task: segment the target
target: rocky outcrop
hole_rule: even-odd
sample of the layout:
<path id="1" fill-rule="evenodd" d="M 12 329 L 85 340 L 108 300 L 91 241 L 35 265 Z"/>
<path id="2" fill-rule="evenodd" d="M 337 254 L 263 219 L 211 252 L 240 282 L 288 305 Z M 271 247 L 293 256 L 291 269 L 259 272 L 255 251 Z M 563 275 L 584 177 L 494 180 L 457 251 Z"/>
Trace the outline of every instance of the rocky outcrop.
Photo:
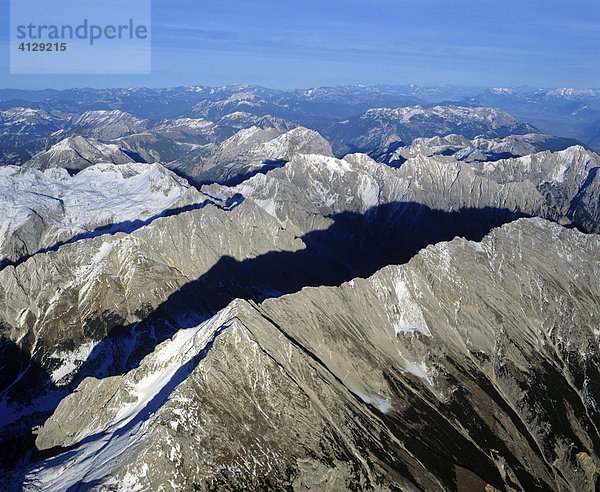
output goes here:
<path id="1" fill-rule="evenodd" d="M 417 157 L 407 162 L 399 169 L 393 169 L 384 164 L 377 163 L 364 154 L 349 155 L 343 160 L 314 155 L 299 155 L 283 167 L 272 171 L 265 175 L 257 175 L 233 188 L 224 188 L 213 185 L 202 188 L 206 193 L 223 199 L 239 194 L 252 199 L 290 228 L 302 234 L 331 222 L 331 216 L 343 212 L 366 214 L 371 208 L 393 203 L 408 204 L 408 213 L 404 215 L 403 227 L 418 227 L 421 219 L 410 204 L 420 204 L 432 210 L 451 212 L 463 209 L 482 210 L 488 209 L 493 214 L 529 214 L 555 218 L 555 213 L 550 210 L 542 196 L 532 183 L 525 182 L 502 184 L 482 175 L 478 175 L 470 165 L 447 157 Z M 372 219 L 385 223 L 385 218 L 378 217 Z"/>
<path id="2" fill-rule="evenodd" d="M 135 362 L 140 352 L 152 347 L 160 337 L 171 336 L 176 329 L 188 325 L 189 319 L 200 319 L 219 308 L 227 297 L 226 270 L 216 275 L 216 279 L 193 284 L 174 298 L 169 298 L 192 281 L 200 278 L 226 256 L 234 263 L 276 250 L 296 251 L 305 245 L 292 234 L 283 229 L 276 220 L 250 201 L 230 210 L 224 205 L 210 201 L 170 216 L 158 218 L 146 226 L 127 233 L 121 232 L 66 244 L 56 251 L 37 254 L 15 267 L 9 266 L 0 272 L 0 324 L 3 336 L 16 342 L 46 369 L 53 381 L 69 380 L 83 362 L 87 362 L 91 373 L 108 374 L 121 371 Z M 153 313 L 160 317 L 168 316 L 168 324 L 162 323 L 162 330 L 150 317 Z M 103 354 L 95 358 L 90 356 L 92 349 Z M 254 292 L 261 292 L 261 286 L 255 285 Z M 247 285 L 246 296 L 252 293 L 251 287 Z M 95 347 L 102 340 L 104 345 Z"/>
<path id="3" fill-rule="evenodd" d="M 580 146 L 575 146 L 559 152 L 553 153 L 547 151 L 515 159 L 501 160 L 494 163 L 473 163 L 473 168 L 477 174 L 490 177 L 500 183 L 530 182 L 534 184 L 549 205 L 556 211 L 564 223 L 572 223 L 584 231 L 600 233 L 600 213 L 598 199 L 599 181 L 596 173 L 600 167 L 600 159 L 598 155 Z"/>

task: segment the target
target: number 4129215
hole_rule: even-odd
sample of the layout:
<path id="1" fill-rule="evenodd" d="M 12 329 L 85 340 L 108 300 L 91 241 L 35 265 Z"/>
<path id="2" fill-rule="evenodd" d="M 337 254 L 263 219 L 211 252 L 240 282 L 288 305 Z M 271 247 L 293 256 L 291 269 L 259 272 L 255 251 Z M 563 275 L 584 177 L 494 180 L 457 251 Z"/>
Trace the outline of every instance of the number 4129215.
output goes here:
<path id="1" fill-rule="evenodd" d="M 26 43 L 22 42 L 17 48 L 21 51 L 59 51 L 64 52 L 67 48 L 67 42 L 55 43 Z"/>

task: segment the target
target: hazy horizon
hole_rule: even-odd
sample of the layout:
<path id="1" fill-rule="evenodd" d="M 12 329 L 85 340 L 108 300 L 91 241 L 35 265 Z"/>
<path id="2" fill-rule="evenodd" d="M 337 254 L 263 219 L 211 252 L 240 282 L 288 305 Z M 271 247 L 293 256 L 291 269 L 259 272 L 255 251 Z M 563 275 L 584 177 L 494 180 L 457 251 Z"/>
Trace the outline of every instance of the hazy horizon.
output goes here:
<path id="1" fill-rule="evenodd" d="M 395 89 L 413 87 L 425 89 L 452 88 L 476 91 L 482 91 L 498 89 L 508 89 L 518 92 L 527 92 L 540 90 L 547 91 L 553 90 L 600 91 L 600 86 L 584 86 L 580 87 L 570 86 L 551 86 L 517 85 L 494 86 L 490 85 L 469 85 L 444 83 L 436 84 L 421 84 L 410 82 L 399 82 L 395 84 L 365 84 L 359 83 L 328 85 L 316 85 L 281 87 L 239 82 L 217 85 L 199 83 L 175 85 L 139 86 L 67 86 L 58 88 L 54 87 L 42 87 L 29 89 L 15 86 L 0 87 L 0 91 L 12 91 L 35 92 L 51 91 L 88 90 L 94 91 L 103 90 L 165 90 L 181 88 L 231 88 L 235 87 L 258 88 L 268 90 L 285 92 L 320 89 L 348 89 L 353 88 L 376 89 Z"/>
<path id="2" fill-rule="evenodd" d="M 147 87 L 156 88 L 199 85 L 215 87 L 239 83 L 281 89 L 359 85 L 403 85 L 405 81 L 423 86 L 453 85 L 475 87 L 506 87 L 525 86 L 549 88 L 564 87 L 579 89 L 597 86 L 600 74 L 599 48 L 600 4 L 586 0 L 565 3 L 560 1 L 502 2 L 460 0 L 450 3 L 428 0 L 417 2 L 382 0 L 368 3 L 352 0 L 341 2 L 318 2 L 314 0 L 280 3 L 263 0 L 250 3 L 239 0 L 224 3 L 211 0 L 204 2 L 154 0 L 152 6 L 152 74 L 145 75 L 9 75 L 8 22 L 1 26 L 0 88 L 42 89 Z M 0 14 L 9 18 L 8 1 L 0 6 Z M 122 61 L 116 51 L 114 61 Z"/>

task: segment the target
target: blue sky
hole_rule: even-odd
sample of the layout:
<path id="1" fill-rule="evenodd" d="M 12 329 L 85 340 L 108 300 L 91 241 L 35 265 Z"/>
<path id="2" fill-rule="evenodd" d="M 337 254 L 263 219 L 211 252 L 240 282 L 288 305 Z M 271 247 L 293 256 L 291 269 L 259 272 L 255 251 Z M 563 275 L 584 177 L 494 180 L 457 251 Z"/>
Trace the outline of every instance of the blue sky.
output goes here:
<path id="1" fill-rule="evenodd" d="M 600 87 L 600 3 L 596 0 L 557 1 L 469 0 L 373 0 L 369 1 L 293 0 L 268 1 L 264 0 L 152 0 L 152 75 L 9 75 L 9 1 L 1 0 L 0 88 L 129 87 L 135 86 L 158 87 L 185 85 L 222 85 L 234 83 L 248 83 L 280 88 L 354 84 L 393 84 L 412 83 L 433 85 L 445 83 L 474 86 Z"/>

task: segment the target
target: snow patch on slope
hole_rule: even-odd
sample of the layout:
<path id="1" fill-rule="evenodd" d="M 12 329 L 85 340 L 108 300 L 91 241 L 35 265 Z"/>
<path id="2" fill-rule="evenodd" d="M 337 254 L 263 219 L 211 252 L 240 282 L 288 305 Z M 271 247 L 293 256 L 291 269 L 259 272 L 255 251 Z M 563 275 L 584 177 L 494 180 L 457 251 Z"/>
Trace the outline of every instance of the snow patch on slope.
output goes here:
<path id="1" fill-rule="evenodd" d="M 378 397 L 373 397 L 357 391 L 353 391 L 357 396 L 366 403 L 370 404 L 374 406 L 379 409 L 383 413 L 387 413 L 391 410 L 393 405 L 390 399 L 386 399 Z"/>
<path id="2" fill-rule="evenodd" d="M 409 281 L 403 272 L 394 272 L 391 282 L 377 276 L 371 277 L 377 292 L 390 299 L 383 303 L 388 318 L 394 329 L 396 336 L 403 334 L 412 334 L 416 332 L 426 336 L 430 337 L 431 333 L 427 324 L 424 318 L 423 313 L 415 297 L 418 293 L 413 292 L 409 285 Z"/>
<path id="3" fill-rule="evenodd" d="M 25 489 L 49 492 L 65 491 L 81 483 L 83 476 L 86 483 L 94 483 L 107 477 L 142 445 L 152 431 L 152 417 L 177 387 L 195 367 L 194 361 L 198 358 L 202 359 L 218 335 L 235 322 L 236 300 L 226 308 L 209 320 L 195 327 L 181 330 L 171 339 L 159 345 L 155 351 L 144 359 L 139 367 L 126 375 L 126 382 L 123 389 L 127 394 L 108 424 L 102 428 L 89 428 L 73 439 L 80 444 L 74 449 L 47 461 L 30 471 L 25 480 Z M 117 488 L 121 490 L 136 490 L 135 477 L 128 477 L 127 483 L 118 484 Z"/>
<path id="4" fill-rule="evenodd" d="M 52 372 L 51 377 L 53 382 L 60 386 L 61 380 L 78 368 L 82 363 L 86 361 L 96 344 L 95 342 L 88 342 L 80 346 L 74 351 L 69 352 L 57 351 L 50 355 L 50 358 L 60 361 L 60 366 Z"/>

